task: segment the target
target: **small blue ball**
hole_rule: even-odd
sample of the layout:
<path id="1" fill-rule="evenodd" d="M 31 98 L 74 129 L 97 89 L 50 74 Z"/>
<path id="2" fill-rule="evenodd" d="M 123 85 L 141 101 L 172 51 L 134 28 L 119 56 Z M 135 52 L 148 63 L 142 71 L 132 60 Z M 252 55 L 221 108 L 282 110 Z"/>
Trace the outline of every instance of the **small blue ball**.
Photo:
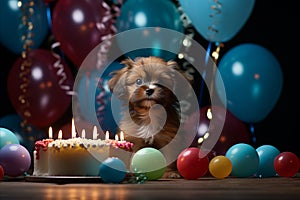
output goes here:
<path id="1" fill-rule="evenodd" d="M 259 158 L 259 167 L 256 173 L 256 176 L 262 178 L 268 177 L 272 177 L 276 175 L 276 172 L 274 166 L 274 160 L 276 157 L 280 152 L 277 148 L 271 145 L 262 145 L 255 150 L 257 151 Z"/>
<path id="2" fill-rule="evenodd" d="M 119 183 L 123 181 L 126 175 L 127 171 L 127 169 L 123 161 L 116 157 L 109 157 L 102 162 L 99 167 L 99 172 L 98 174 L 102 179 L 104 183 Z"/>
<path id="3" fill-rule="evenodd" d="M 227 151 L 225 156 L 231 160 L 232 164 L 232 170 L 231 175 L 237 177 L 249 177 L 254 176 L 254 175 L 257 171 L 259 164 L 259 157 L 257 152 L 255 148 L 248 144 L 244 143 L 239 143 L 230 147 Z"/>

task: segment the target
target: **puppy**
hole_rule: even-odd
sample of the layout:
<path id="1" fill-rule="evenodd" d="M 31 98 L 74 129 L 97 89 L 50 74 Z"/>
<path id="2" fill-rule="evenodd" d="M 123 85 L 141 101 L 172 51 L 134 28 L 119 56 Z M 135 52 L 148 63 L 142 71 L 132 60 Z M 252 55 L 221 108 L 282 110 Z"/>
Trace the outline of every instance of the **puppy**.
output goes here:
<path id="1" fill-rule="evenodd" d="M 128 109 L 124 109 L 122 118 L 120 122 L 119 127 L 124 133 L 125 140 L 133 143 L 133 153 L 144 147 L 150 147 L 160 149 L 167 145 L 173 140 L 177 133 L 180 123 L 180 104 L 173 91 L 176 86 L 176 82 L 174 78 L 175 71 L 188 79 L 178 66 L 176 62 L 172 61 L 166 61 L 158 57 L 149 56 L 151 57 L 139 57 L 134 60 L 130 59 L 126 59 L 121 62 L 125 67 L 112 73 L 112 78 L 109 80 L 108 85 L 112 93 L 123 102 L 123 106 Z M 180 178 L 175 161 L 167 166 L 164 178 Z"/>

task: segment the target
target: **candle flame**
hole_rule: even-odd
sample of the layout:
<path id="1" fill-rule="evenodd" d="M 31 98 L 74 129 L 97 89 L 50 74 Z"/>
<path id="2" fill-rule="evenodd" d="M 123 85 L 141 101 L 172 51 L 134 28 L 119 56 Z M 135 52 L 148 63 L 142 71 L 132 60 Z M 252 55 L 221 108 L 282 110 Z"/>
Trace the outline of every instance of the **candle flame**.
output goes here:
<path id="1" fill-rule="evenodd" d="M 85 129 L 82 129 L 81 137 L 84 139 L 85 139 L 86 135 Z"/>
<path id="2" fill-rule="evenodd" d="M 53 137 L 53 131 L 51 125 L 49 128 L 48 135 L 49 139 L 52 139 Z"/>
<path id="3" fill-rule="evenodd" d="M 109 140 L 109 131 L 106 131 L 105 138 L 105 140 Z"/>
<path id="4" fill-rule="evenodd" d="M 120 133 L 120 141 L 124 141 L 124 134 L 122 130 Z"/>
<path id="5" fill-rule="evenodd" d="M 96 140 L 98 135 L 97 131 L 97 127 L 95 126 L 94 125 L 93 132 L 93 140 Z"/>
<path id="6" fill-rule="evenodd" d="M 59 130 L 58 135 L 58 139 L 62 139 L 62 130 Z"/>
<path id="7" fill-rule="evenodd" d="M 211 108 L 208 109 L 206 114 L 208 119 L 211 120 L 212 118 L 213 117 Z"/>
<path id="8" fill-rule="evenodd" d="M 115 136 L 115 140 L 118 141 L 119 141 L 119 137 L 117 133 Z"/>
<path id="9" fill-rule="evenodd" d="M 76 134 L 75 127 L 74 118 L 72 118 L 72 122 L 71 133 L 72 138 L 76 138 Z"/>

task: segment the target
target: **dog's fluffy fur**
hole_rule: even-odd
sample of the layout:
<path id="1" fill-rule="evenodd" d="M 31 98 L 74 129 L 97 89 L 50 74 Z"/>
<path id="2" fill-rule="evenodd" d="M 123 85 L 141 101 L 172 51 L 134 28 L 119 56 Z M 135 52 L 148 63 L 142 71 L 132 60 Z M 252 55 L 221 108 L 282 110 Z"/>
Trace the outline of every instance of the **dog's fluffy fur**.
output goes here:
<path id="1" fill-rule="evenodd" d="M 128 108 L 123 114 L 123 118 L 121 119 L 119 128 L 124 132 L 125 140 L 132 142 L 134 144 L 133 151 L 135 152 L 144 147 L 152 147 L 157 149 L 161 149 L 171 141 L 177 133 L 178 128 L 180 124 L 180 106 L 178 100 L 174 94 L 173 91 L 176 86 L 174 78 L 174 72 L 176 71 L 183 75 L 185 74 L 181 71 L 176 62 L 172 61 L 165 61 L 159 57 L 141 57 L 134 60 L 126 59 L 121 63 L 124 64 L 124 68 L 121 69 L 112 73 L 112 78 L 109 80 L 108 85 L 110 89 Z M 176 162 L 174 162 L 168 166 L 164 177 L 180 177 L 180 176 L 176 168 Z M 163 106 L 163 109 L 157 105 Z"/>

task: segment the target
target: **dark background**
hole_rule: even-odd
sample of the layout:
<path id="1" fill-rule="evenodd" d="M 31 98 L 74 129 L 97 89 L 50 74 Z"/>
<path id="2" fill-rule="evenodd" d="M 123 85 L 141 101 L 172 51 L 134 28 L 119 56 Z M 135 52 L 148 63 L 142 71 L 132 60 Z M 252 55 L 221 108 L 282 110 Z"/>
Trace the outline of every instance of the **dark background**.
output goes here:
<path id="1" fill-rule="evenodd" d="M 273 145 L 281 151 L 290 151 L 295 153 L 300 157 L 300 151 L 298 138 L 300 133 L 299 128 L 298 104 L 299 100 L 299 77 L 298 73 L 299 69 L 298 59 L 299 55 L 299 31 L 297 31 L 299 23 L 299 11 L 293 1 L 256 0 L 253 12 L 246 23 L 234 38 L 224 44 L 220 56 L 233 47 L 239 44 L 251 42 L 265 47 L 275 55 L 281 65 L 283 73 L 284 79 L 283 89 L 276 105 L 266 118 L 258 123 L 254 124 L 255 129 L 254 133 L 257 139 L 254 145 L 259 146 L 265 144 Z M 19 56 L 11 52 L 0 44 L 0 117 L 10 114 L 16 113 L 9 100 L 7 90 L 7 79 L 10 68 Z M 199 42 L 203 46 L 207 45 L 207 41 L 198 36 Z M 42 47 L 47 47 L 48 37 Z M 70 116 L 70 110 L 65 114 Z"/>

